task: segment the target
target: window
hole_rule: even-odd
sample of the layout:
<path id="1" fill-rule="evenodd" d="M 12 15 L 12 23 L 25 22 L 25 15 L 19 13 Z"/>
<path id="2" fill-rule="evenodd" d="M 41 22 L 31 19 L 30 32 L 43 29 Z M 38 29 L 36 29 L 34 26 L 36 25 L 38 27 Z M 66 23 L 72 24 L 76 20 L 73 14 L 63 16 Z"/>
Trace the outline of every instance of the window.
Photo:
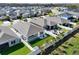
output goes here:
<path id="1" fill-rule="evenodd" d="M 12 43 L 10 44 L 15 44 L 15 40 L 10 42 Z"/>

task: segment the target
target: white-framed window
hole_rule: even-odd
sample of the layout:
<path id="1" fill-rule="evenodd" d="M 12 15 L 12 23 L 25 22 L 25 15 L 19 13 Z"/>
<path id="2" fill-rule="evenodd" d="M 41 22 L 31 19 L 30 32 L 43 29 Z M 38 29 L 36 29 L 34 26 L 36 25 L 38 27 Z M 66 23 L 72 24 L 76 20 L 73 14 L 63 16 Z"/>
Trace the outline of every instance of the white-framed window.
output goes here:
<path id="1" fill-rule="evenodd" d="M 10 44 L 15 44 L 15 40 L 10 42 L 12 43 Z"/>

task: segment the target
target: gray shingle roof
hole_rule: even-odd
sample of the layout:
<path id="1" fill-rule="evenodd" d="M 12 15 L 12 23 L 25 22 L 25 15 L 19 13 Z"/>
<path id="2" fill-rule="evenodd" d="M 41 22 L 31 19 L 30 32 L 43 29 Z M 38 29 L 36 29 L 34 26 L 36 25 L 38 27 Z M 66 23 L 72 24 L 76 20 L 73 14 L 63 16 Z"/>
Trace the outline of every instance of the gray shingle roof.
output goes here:
<path id="1" fill-rule="evenodd" d="M 17 31 L 23 35 L 27 36 L 28 37 L 32 35 L 39 33 L 37 32 L 42 32 L 43 30 L 43 28 L 37 26 L 27 22 L 21 21 L 20 21 L 15 24 L 13 24 L 13 28 L 17 30 Z"/>
<path id="2" fill-rule="evenodd" d="M 9 28 L 4 26 L 1 26 L 0 29 L 0 44 L 7 42 L 8 42 L 17 38 L 19 37 Z"/>
<path id="3" fill-rule="evenodd" d="M 57 24 L 62 23 L 61 18 L 59 17 L 47 17 L 43 18 L 37 17 L 39 18 L 32 18 L 34 19 L 30 22 L 33 23 L 34 23 L 43 27 L 46 25 L 52 26 Z"/>
<path id="4" fill-rule="evenodd" d="M 9 27 L 5 26 L 0 26 L 0 30 L 9 35 L 14 37 L 18 37 L 17 36 Z"/>
<path id="5" fill-rule="evenodd" d="M 47 24 L 51 26 L 62 23 L 61 18 L 59 17 L 46 17 L 47 23 Z"/>
<path id="6" fill-rule="evenodd" d="M 38 18 L 32 18 L 31 23 L 33 23 L 43 27 L 46 25 L 46 20 L 40 17 L 36 17 Z"/>

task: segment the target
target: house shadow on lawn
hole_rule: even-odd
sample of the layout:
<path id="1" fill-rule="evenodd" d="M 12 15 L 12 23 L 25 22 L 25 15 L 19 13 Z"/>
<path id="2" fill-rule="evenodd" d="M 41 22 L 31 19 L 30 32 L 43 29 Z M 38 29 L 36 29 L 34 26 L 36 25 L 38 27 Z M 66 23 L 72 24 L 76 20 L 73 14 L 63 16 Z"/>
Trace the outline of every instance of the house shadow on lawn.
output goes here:
<path id="1" fill-rule="evenodd" d="M 34 41 L 28 42 L 32 45 L 42 40 L 42 39 L 39 38 Z"/>
<path id="2" fill-rule="evenodd" d="M 50 36 L 47 34 L 46 35 L 48 36 L 42 39 L 38 38 L 35 40 L 30 42 L 28 42 L 32 45 L 43 40 L 48 37 Z"/>
<path id="3" fill-rule="evenodd" d="M 0 53 L 3 55 L 7 55 L 23 47 L 24 47 L 24 44 L 22 43 L 20 43 L 16 45 L 2 50 L 1 51 Z"/>
<path id="4" fill-rule="evenodd" d="M 32 45 L 40 41 L 41 41 L 46 38 L 50 36 L 51 35 L 45 34 L 48 36 L 42 39 L 38 38 L 33 41 L 29 42 L 31 45 Z"/>

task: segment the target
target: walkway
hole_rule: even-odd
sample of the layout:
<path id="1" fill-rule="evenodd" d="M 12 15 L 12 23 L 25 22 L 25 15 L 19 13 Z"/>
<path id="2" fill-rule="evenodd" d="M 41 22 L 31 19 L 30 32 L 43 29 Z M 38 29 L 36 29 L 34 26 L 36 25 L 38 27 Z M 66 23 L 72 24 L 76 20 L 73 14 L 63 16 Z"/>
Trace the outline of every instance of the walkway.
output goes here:
<path id="1" fill-rule="evenodd" d="M 68 30 L 72 30 L 73 28 L 68 27 L 60 25 L 57 25 L 61 28 L 63 28 Z"/>
<path id="2" fill-rule="evenodd" d="M 71 23 L 69 24 L 76 25 L 76 23 L 72 22 L 68 22 Z"/>
<path id="3" fill-rule="evenodd" d="M 58 36 L 49 31 L 44 30 L 44 32 L 50 35 L 51 36 L 56 38 Z"/>
<path id="4" fill-rule="evenodd" d="M 28 42 L 22 39 L 21 38 L 21 41 L 24 45 L 25 43 L 25 47 L 26 45 L 31 51 L 35 51 Z"/>
<path id="5" fill-rule="evenodd" d="M 21 34 L 20 34 L 17 32 L 12 28 L 11 27 L 12 32 L 13 30 L 21 40 L 22 43 L 26 46 L 32 51 L 34 51 L 34 50 L 29 43 L 21 38 Z"/>

